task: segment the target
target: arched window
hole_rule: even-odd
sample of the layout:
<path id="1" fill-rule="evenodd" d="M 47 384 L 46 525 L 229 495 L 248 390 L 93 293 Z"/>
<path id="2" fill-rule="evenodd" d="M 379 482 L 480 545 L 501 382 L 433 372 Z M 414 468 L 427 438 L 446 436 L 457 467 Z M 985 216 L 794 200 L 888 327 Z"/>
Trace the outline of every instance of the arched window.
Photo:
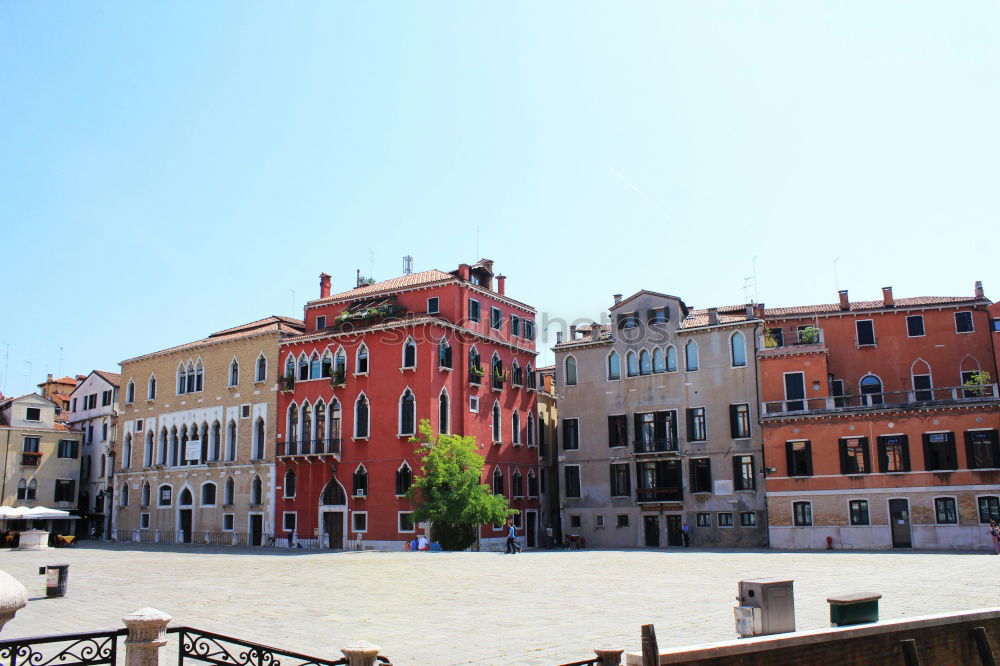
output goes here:
<path id="1" fill-rule="evenodd" d="M 529 412 L 527 419 L 526 432 L 527 445 L 530 447 L 535 445 L 535 423 L 533 414 Z"/>
<path id="2" fill-rule="evenodd" d="M 652 355 L 653 367 L 653 373 L 663 373 L 666 371 L 666 367 L 664 353 L 660 347 L 654 348 Z"/>
<path id="3" fill-rule="evenodd" d="M 315 426 L 316 434 L 315 438 L 316 442 L 316 446 L 314 452 L 325 452 L 325 446 L 327 442 L 326 425 L 326 404 L 320 399 L 315 408 L 316 425 Z"/>
<path id="4" fill-rule="evenodd" d="M 366 345 L 363 343 L 357 348 L 356 359 L 356 374 L 362 375 L 369 373 L 369 351 Z"/>
<path id="5" fill-rule="evenodd" d="M 356 497 L 363 497 L 367 495 L 368 483 L 368 474 L 366 469 L 363 464 L 359 464 L 353 475 L 353 483 L 352 494 Z"/>
<path id="6" fill-rule="evenodd" d="M 190 393 L 195 391 L 196 381 L 196 372 L 193 364 L 189 361 L 186 368 L 186 382 L 185 393 Z"/>
<path id="7" fill-rule="evenodd" d="M 299 357 L 298 366 L 298 380 L 305 380 L 309 379 L 309 362 L 307 358 L 303 352 Z"/>
<path id="8" fill-rule="evenodd" d="M 355 403 L 354 416 L 354 438 L 367 438 L 369 435 L 369 424 L 370 414 L 368 401 L 363 392 L 358 397 Z"/>
<path id="9" fill-rule="evenodd" d="M 178 506 L 189 506 L 193 505 L 193 497 L 190 489 L 185 487 L 180 494 L 178 500 Z"/>
<path id="10" fill-rule="evenodd" d="M 652 373 L 652 366 L 650 352 L 649 354 L 648 350 L 642 349 L 639 356 L 640 364 L 640 375 L 648 375 Z"/>
<path id="11" fill-rule="evenodd" d="M 287 417 L 287 438 L 288 444 L 286 454 L 293 454 L 297 453 L 297 443 L 299 439 L 298 420 L 298 416 L 299 408 L 294 402 L 288 406 Z"/>
<path id="12" fill-rule="evenodd" d="M 106 457 L 103 453 L 100 459 L 100 467 L 98 471 L 98 478 L 105 476 L 106 472 Z"/>
<path id="13" fill-rule="evenodd" d="M 523 485 L 523 478 L 519 469 L 516 468 L 512 476 L 512 497 L 519 498 L 524 496 Z"/>
<path id="14" fill-rule="evenodd" d="M 181 364 L 179 364 L 177 370 L 177 394 L 180 395 L 186 393 L 186 372 L 185 367 Z"/>
<path id="15" fill-rule="evenodd" d="M 178 432 L 176 426 L 172 426 L 170 432 L 170 455 L 169 466 L 175 466 L 179 464 L 179 445 Z"/>
<path id="16" fill-rule="evenodd" d="M 666 348 L 666 366 L 667 372 L 673 372 L 677 371 L 677 353 L 676 349 L 672 344 Z"/>
<path id="17" fill-rule="evenodd" d="M 234 420 L 230 420 L 227 429 L 227 436 L 226 459 L 230 461 L 236 460 L 237 454 L 237 428 Z"/>
<path id="18" fill-rule="evenodd" d="M 574 356 L 568 356 L 565 360 L 564 367 L 565 365 L 565 377 L 566 385 L 577 385 L 578 378 L 577 373 L 577 362 Z"/>
<path id="19" fill-rule="evenodd" d="M 499 467 L 496 467 L 493 474 L 493 493 L 496 495 L 504 495 L 504 480 L 503 475 Z"/>
<path id="20" fill-rule="evenodd" d="M 152 465 L 153 455 L 153 451 L 155 444 L 153 430 L 149 429 L 146 433 L 144 450 L 143 455 L 143 467 L 149 467 Z"/>
<path id="21" fill-rule="evenodd" d="M 321 360 L 320 377 L 333 377 L 333 357 L 329 350 L 330 349 L 325 350 Z"/>
<path id="22" fill-rule="evenodd" d="M 335 446 L 339 447 L 341 438 L 341 408 L 339 400 L 333 399 L 329 406 L 329 429 L 328 429 L 331 446 Z M 339 452 L 339 448 L 334 450 Z"/>
<path id="23" fill-rule="evenodd" d="M 532 390 L 536 388 L 536 377 L 535 372 L 532 365 L 529 363 L 526 368 L 526 387 Z"/>
<path id="24" fill-rule="evenodd" d="M 254 432 L 253 457 L 256 460 L 262 460 L 265 456 L 265 428 L 263 419 L 258 417 L 255 422 Z"/>
<path id="25" fill-rule="evenodd" d="M 685 346 L 686 371 L 697 371 L 699 367 L 698 346 L 694 340 L 690 340 Z"/>
<path id="26" fill-rule="evenodd" d="M 395 492 L 396 496 L 401 496 L 405 495 L 412 485 L 412 470 L 407 462 L 405 460 L 397 470 L 396 475 L 396 481 Z"/>
<path id="27" fill-rule="evenodd" d="M 511 382 L 512 386 L 523 386 L 523 376 L 522 369 L 517 361 L 513 359 L 511 367 Z"/>
<path id="28" fill-rule="evenodd" d="M 161 427 L 160 435 L 159 448 L 158 464 L 166 465 L 168 454 L 168 434 L 165 427 Z"/>
<path id="29" fill-rule="evenodd" d="M 186 446 L 189 439 L 187 427 L 186 425 L 181 427 L 179 449 L 176 465 L 184 465 L 189 464 L 186 458 Z M 103 467 L 103 460 L 102 465 Z"/>
<path id="30" fill-rule="evenodd" d="M 132 453 L 132 436 L 129 432 L 125 437 L 123 446 L 122 465 L 122 469 L 126 470 L 130 468 L 131 457 Z"/>
<path id="31" fill-rule="evenodd" d="M 626 354 L 626 371 L 628 377 L 633 377 L 639 374 L 638 356 L 632 351 L 628 351 Z"/>
<path id="32" fill-rule="evenodd" d="M 156 398 L 156 379 L 155 375 L 151 375 L 148 381 L 147 386 L 147 399 L 151 400 Z"/>
<path id="33" fill-rule="evenodd" d="M 478 385 L 481 383 L 481 379 L 483 372 L 480 355 L 474 344 L 470 349 L 469 354 L 469 382 Z"/>
<path id="34" fill-rule="evenodd" d="M 221 426 L 220 422 L 216 420 L 213 423 L 211 431 L 210 456 L 212 460 L 221 460 Z"/>
<path id="35" fill-rule="evenodd" d="M 27 485 L 26 496 L 26 500 L 37 500 L 37 479 L 31 479 Z"/>
<path id="36" fill-rule="evenodd" d="M 295 498 L 296 494 L 296 476 L 294 470 L 288 470 L 285 475 L 283 487 L 283 497 L 287 499 Z"/>
<path id="37" fill-rule="evenodd" d="M 498 354 L 494 351 L 491 361 L 491 387 L 498 390 L 502 389 L 505 379 L 503 363 Z"/>
<path id="38" fill-rule="evenodd" d="M 341 380 L 346 377 L 347 367 L 347 355 L 342 347 L 337 350 L 334 358 L 333 367 L 333 371 Z"/>
<path id="39" fill-rule="evenodd" d="M 18 483 L 16 499 L 21 500 L 26 500 L 27 484 L 25 479 L 21 478 Z"/>
<path id="40" fill-rule="evenodd" d="M 325 487 L 321 496 L 321 502 L 323 506 L 338 505 L 342 505 L 346 504 L 346 495 L 336 479 L 331 479 Z"/>
<path id="41" fill-rule="evenodd" d="M 860 391 L 862 395 L 862 402 L 866 405 L 879 405 L 883 404 L 882 383 L 878 377 L 869 374 L 863 377 L 860 381 Z"/>
<path id="42" fill-rule="evenodd" d="M 322 377 L 322 363 L 318 353 L 314 351 L 310 357 L 309 366 L 309 379 L 317 379 Z"/>
<path id="43" fill-rule="evenodd" d="M 213 506 L 216 504 L 217 494 L 217 488 L 215 483 L 208 482 L 201 485 L 201 506 Z"/>
<path id="44" fill-rule="evenodd" d="M 238 360 L 234 358 L 230 364 L 229 375 L 229 386 L 233 387 L 238 386 L 239 382 L 239 365 Z"/>
<path id="45" fill-rule="evenodd" d="M 140 503 L 142 507 L 148 507 L 150 503 L 150 486 L 148 481 L 144 481 L 141 490 Z"/>
<path id="46" fill-rule="evenodd" d="M 294 356 L 290 353 L 286 361 L 285 372 L 285 376 L 291 378 L 295 377 L 295 363 Z"/>
<path id="47" fill-rule="evenodd" d="M 406 389 L 402 395 L 400 401 L 400 408 L 399 433 L 402 435 L 411 435 L 415 434 L 415 401 L 413 393 L 410 389 Z"/>
<path id="48" fill-rule="evenodd" d="M 199 359 L 196 364 L 195 369 L 195 386 L 194 391 L 199 392 L 203 390 L 203 365 L 201 359 Z"/>
<path id="49" fill-rule="evenodd" d="M 203 422 L 200 429 L 201 451 L 201 462 L 203 464 L 211 460 L 210 455 L 210 431 L 207 422 Z"/>
<path id="50" fill-rule="evenodd" d="M 265 356 L 262 352 L 256 361 L 256 367 L 255 382 L 262 382 L 266 380 L 267 368 L 267 361 Z"/>
<path id="51" fill-rule="evenodd" d="M 250 505 L 257 506 L 261 505 L 263 496 L 262 489 L 262 482 L 259 476 L 255 475 L 252 481 L 250 499 Z"/>
<path id="52" fill-rule="evenodd" d="M 130 379 L 127 386 L 126 395 L 126 403 L 133 403 L 135 390 L 134 382 Z"/>
<path id="53" fill-rule="evenodd" d="M 925 401 L 932 400 L 934 395 L 931 369 L 928 363 L 920 357 L 911 364 L 911 382 L 914 393 L 914 399 L 918 401 Z"/>
<path id="54" fill-rule="evenodd" d="M 621 379 L 621 361 L 620 356 L 616 351 L 612 350 L 608 356 L 607 378 L 612 381 Z"/>
<path id="55" fill-rule="evenodd" d="M 119 491 L 119 505 L 122 507 L 127 507 L 129 498 L 128 487 L 127 483 L 122 485 Z"/>
<path id="56" fill-rule="evenodd" d="M 233 478 L 229 477 L 226 481 L 224 488 L 224 505 L 230 506 L 234 504 L 235 490 L 235 486 Z"/>
<path id="57" fill-rule="evenodd" d="M 521 442 L 521 429 L 520 416 L 518 412 L 515 410 L 512 414 L 512 443 L 518 446 Z"/>
<path id="58" fill-rule="evenodd" d="M 492 434 L 493 442 L 497 443 L 501 442 L 501 410 L 499 402 L 495 402 L 492 409 Z"/>
<path id="59" fill-rule="evenodd" d="M 439 343 L 439 368 L 446 369 L 452 369 L 452 361 L 451 348 L 446 339 L 442 337 Z"/>
<path id="60" fill-rule="evenodd" d="M 438 413 L 439 425 L 439 434 L 450 434 L 450 412 L 449 397 L 446 389 L 443 389 L 439 397 Z"/>
<path id="61" fill-rule="evenodd" d="M 538 497 L 539 491 L 537 478 L 533 470 L 529 468 L 528 477 L 528 489 L 527 493 L 529 497 L 533 498 Z"/>
<path id="62" fill-rule="evenodd" d="M 746 347 L 745 342 L 745 337 L 742 332 L 738 331 L 733 333 L 730 340 L 731 348 L 731 358 L 733 367 L 743 367 L 747 365 Z"/>
<path id="63" fill-rule="evenodd" d="M 301 425 L 301 431 L 302 453 L 309 453 L 313 437 L 313 423 L 311 406 L 307 402 L 302 406 Z"/>
<path id="64" fill-rule="evenodd" d="M 411 336 L 405 342 L 403 347 L 402 368 L 415 368 L 417 361 L 417 351 L 415 342 Z"/>

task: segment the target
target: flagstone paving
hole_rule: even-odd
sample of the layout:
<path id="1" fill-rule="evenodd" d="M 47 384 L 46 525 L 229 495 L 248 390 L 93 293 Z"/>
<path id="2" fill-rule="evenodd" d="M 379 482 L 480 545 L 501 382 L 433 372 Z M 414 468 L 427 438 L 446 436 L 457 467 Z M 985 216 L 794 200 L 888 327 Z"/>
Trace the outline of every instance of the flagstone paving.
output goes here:
<path id="1" fill-rule="evenodd" d="M 593 647 L 610 642 L 638 651 L 640 625 L 654 622 L 661 647 L 733 639 L 733 607 L 739 579 L 777 576 L 794 578 L 798 629 L 828 626 L 827 597 L 841 592 L 874 591 L 882 593 L 882 619 L 1000 606 L 995 582 L 1000 574 L 1000 557 L 987 554 L 896 552 L 881 553 L 663 550 L 601 551 L 537 551 L 511 556 L 495 553 L 316 552 L 84 543 L 76 548 L 38 552 L 0 551 L 0 566 L 27 586 L 32 599 L 3 630 L 2 639 L 33 635 L 118 628 L 124 615 L 148 605 L 173 615 L 174 622 L 323 657 L 340 658 L 339 647 L 358 639 L 376 643 L 394 664 L 554 664 L 591 658 Z M 62 599 L 44 599 L 44 577 L 37 574 L 38 565 L 70 563 L 69 594 Z"/>

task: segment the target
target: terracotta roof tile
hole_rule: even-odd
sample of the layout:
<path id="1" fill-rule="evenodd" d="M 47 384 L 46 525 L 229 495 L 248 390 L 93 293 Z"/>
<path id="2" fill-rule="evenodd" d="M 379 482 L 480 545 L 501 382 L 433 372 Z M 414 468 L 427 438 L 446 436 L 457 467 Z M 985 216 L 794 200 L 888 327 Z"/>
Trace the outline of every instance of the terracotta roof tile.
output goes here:
<path id="1" fill-rule="evenodd" d="M 300 327 L 304 326 L 304 321 L 289 317 L 272 315 L 256 321 L 226 329 L 210 334 L 209 338 L 220 336 L 236 332 L 240 332 L 265 327 L 278 322 Z"/>
<path id="2" fill-rule="evenodd" d="M 765 317 L 776 317 L 802 315 L 833 313 L 841 312 L 839 303 L 797 306 L 778 308 L 765 308 Z M 975 297 L 959 297 L 919 296 L 921 297 L 894 298 L 895 308 L 955 304 L 980 302 Z M 864 301 L 850 302 L 850 312 L 886 309 L 883 300 L 874 300 L 872 301 Z"/>
<path id="3" fill-rule="evenodd" d="M 291 318 L 272 316 L 261 320 L 215 333 L 207 338 L 127 359 L 121 363 L 133 362 L 161 354 L 173 353 L 212 344 L 248 337 L 262 333 L 271 332 L 288 335 L 297 335 L 302 333 L 302 325 L 300 321 Z"/>
<path id="4" fill-rule="evenodd" d="M 107 371 L 94 370 L 94 373 L 101 377 L 113 386 L 120 387 L 121 379 L 121 375 L 118 373 L 107 372 Z"/>
<path id="5" fill-rule="evenodd" d="M 326 298 L 317 299 L 309 302 L 309 305 L 340 300 L 351 299 L 384 293 L 415 286 L 457 279 L 454 275 L 435 269 L 401 276 L 369 285 L 334 294 Z"/>
<path id="6" fill-rule="evenodd" d="M 735 305 L 721 306 L 717 308 L 719 324 L 729 324 L 750 321 L 756 318 L 752 316 L 747 318 L 746 311 L 746 305 Z M 680 328 L 686 329 L 709 326 L 709 308 L 692 309 L 688 315 L 681 323 Z"/>

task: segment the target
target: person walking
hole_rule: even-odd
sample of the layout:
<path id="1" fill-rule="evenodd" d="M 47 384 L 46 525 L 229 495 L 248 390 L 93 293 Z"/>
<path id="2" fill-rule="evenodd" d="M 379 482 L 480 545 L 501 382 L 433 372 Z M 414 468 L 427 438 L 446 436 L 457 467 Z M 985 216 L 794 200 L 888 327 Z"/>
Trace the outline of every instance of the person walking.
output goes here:
<path id="1" fill-rule="evenodd" d="M 990 527 L 988 532 L 992 538 L 995 550 L 995 554 L 1000 554 L 1000 526 L 996 520 L 991 520 Z"/>
<path id="2" fill-rule="evenodd" d="M 506 544 L 506 554 L 517 554 L 521 549 L 516 540 L 516 529 L 514 525 L 513 519 L 510 519 L 508 523 L 508 534 Z"/>
<path id="3" fill-rule="evenodd" d="M 689 547 L 690 543 L 689 528 L 688 524 L 685 521 L 682 526 L 682 545 L 685 547 Z"/>

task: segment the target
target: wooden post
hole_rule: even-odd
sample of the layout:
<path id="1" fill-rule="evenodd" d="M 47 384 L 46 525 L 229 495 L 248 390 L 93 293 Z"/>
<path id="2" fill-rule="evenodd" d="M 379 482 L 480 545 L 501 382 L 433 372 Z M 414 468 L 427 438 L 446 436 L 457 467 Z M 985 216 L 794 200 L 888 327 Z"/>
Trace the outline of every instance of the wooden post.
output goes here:
<path id="1" fill-rule="evenodd" d="M 621 662 L 621 658 L 624 651 L 622 647 L 615 645 L 606 645 L 594 649 L 594 651 L 600 661 L 600 666 L 620 666 Z"/>
<path id="2" fill-rule="evenodd" d="M 643 666 L 659 666 L 659 652 L 658 645 L 655 633 L 654 624 L 642 625 L 641 631 L 642 641 L 642 662 Z"/>
<path id="3" fill-rule="evenodd" d="M 914 639 L 906 639 L 900 641 L 900 646 L 902 653 L 904 666 L 920 666 L 920 661 L 916 646 L 916 643 Z"/>
<path id="4" fill-rule="evenodd" d="M 982 666 L 997 666 L 990 643 L 989 638 L 984 627 L 980 626 L 972 628 L 972 634 Z"/>

